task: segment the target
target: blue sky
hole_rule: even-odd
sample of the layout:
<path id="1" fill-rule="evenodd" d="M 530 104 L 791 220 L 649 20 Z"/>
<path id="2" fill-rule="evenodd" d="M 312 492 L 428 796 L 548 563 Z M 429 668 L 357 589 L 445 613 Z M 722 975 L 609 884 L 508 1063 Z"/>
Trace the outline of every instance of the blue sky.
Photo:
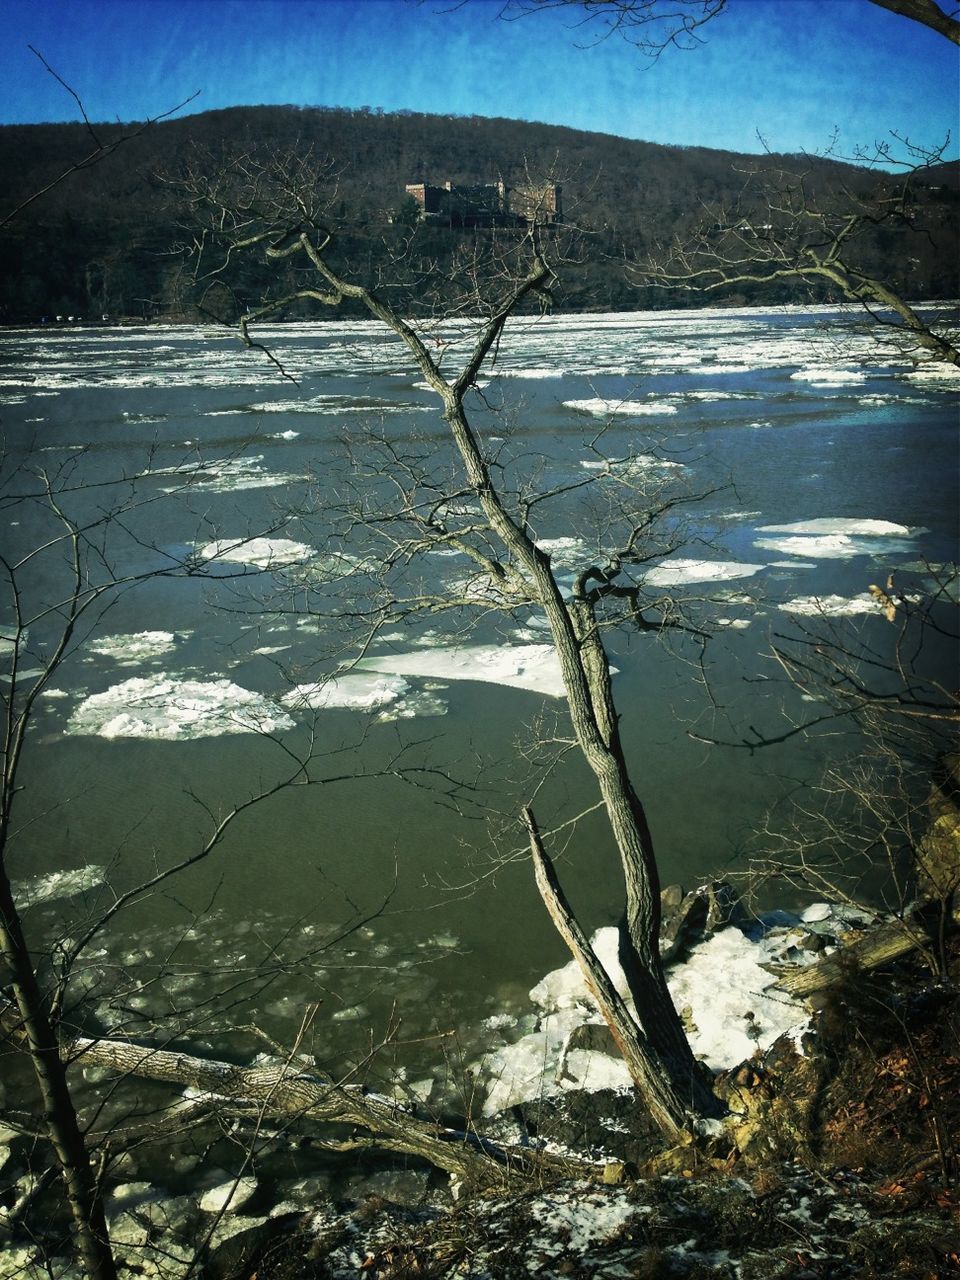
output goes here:
<path id="1" fill-rule="evenodd" d="M 499 0 L 176 0 L 0 0 L 0 123 L 78 119 L 75 103 L 25 47 L 32 43 L 81 96 L 91 120 L 133 120 L 165 111 L 199 89 L 190 112 L 243 104 L 284 103 L 503 116 L 543 121 L 656 142 L 758 151 L 760 134 L 773 151 L 824 151 L 837 128 L 844 155 L 895 130 L 919 143 L 938 144 L 952 131 L 949 159 L 957 156 L 960 67 L 957 49 L 942 37 L 863 0 L 730 0 L 728 12 L 703 30 L 708 43 L 690 53 L 671 50 L 652 66 L 618 37 L 598 42 L 566 12 L 541 12 L 510 23 L 498 20 Z"/>

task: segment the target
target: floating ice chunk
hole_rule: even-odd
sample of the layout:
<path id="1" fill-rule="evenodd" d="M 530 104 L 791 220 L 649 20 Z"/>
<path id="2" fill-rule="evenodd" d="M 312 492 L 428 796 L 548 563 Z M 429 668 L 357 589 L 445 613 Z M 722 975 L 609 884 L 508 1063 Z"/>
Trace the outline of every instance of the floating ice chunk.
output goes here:
<path id="1" fill-rule="evenodd" d="M 752 576 L 764 569 L 766 565 L 726 561 L 711 561 L 677 558 L 662 563 L 646 573 L 645 582 L 655 586 L 673 586 L 681 584 L 728 580 Z"/>
<path id="2" fill-rule="evenodd" d="M 19 908 L 24 909 L 42 902 L 58 900 L 71 897 L 95 887 L 103 882 L 106 871 L 105 866 L 94 864 L 88 865 L 68 871 L 52 872 L 44 876 L 26 879 L 18 884 L 16 892 L 17 904 Z"/>
<path id="3" fill-rule="evenodd" d="M 273 433 L 271 437 L 273 439 L 288 441 L 298 438 L 300 433 L 291 429 L 289 429 L 284 431 Z"/>
<path id="4" fill-rule="evenodd" d="M 815 385 L 827 385 L 831 386 L 852 385 L 866 382 L 866 376 L 863 372 L 854 370 L 823 367 L 819 368 L 809 368 L 798 370 L 790 375 L 792 380 L 805 381 Z"/>
<path id="5" fill-rule="evenodd" d="M 779 605 L 779 610 L 796 616 L 820 616 L 843 617 L 877 614 L 883 609 L 877 598 L 867 593 L 849 598 L 837 595 L 799 597 Z"/>
<path id="6" fill-rule="evenodd" d="M 696 390 L 683 392 L 685 399 L 707 403 L 728 400 L 742 400 L 759 398 L 751 393 L 747 393 L 713 390 Z"/>
<path id="7" fill-rule="evenodd" d="M 809 535 L 837 535 L 875 537 L 888 536 L 905 537 L 910 536 L 916 531 L 909 527 L 886 520 L 866 518 L 836 518 L 826 517 L 785 524 L 772 524 L 757 527 L 757 531 L 763 533 Z"/>
<path id="8" fill-rule="evenodd" d="M 582 460 L 580 464 L 583 469 L 609 473 L 611 477 L 626 480 L 635 479 L 654 469 L 683 469 L 684 464 L 650 454 L 639 454 L 626 457 L 600 460 Z"/>
<path id="9" fill-rule="evenodd" d="M 364 658 L 357 664 L 361 668 L 388 674 L 423 676 L 447 680 L 470 680 L 504 685 L 556 697 L 564 696 L 564 689 L 559 661 L 552 646 L 545 644 L 515 645 L 485 645 L 458 647 L 442 647 L 408 653 L 375 655 Z"/>
<path id="10" fill-rule="evenodd" d="M 262 569 L 274 568 L 305 561 L 315 556 L 317 551 L 308 545 L 288 539 L 274 539 L 262 537 L 250 539 L 223 539 L 212 542 L 198 550 L 202 559 L 235 562 Z"/>
<path id="11" fill-rule="evenodd" d="M 175 633 L 163 631 L 148 631 L 139 633 L 111 635 L 93 639 L 87 643 L 88 650 L 99 655 L 109 657 L 121 665 L 135 665 L 144 660 L 161 656 L 172 650 L 177 645 L 178 637 Z"/>
<path id="12" fill-rule="evenodd" d="M 813 537 L 777 538 L 756 538 L 754 545 L 763 550 L 778 552 L 783 554 L 821 558 L 843 558 L 852 557 L 862 553 L 862 547 L 848 536 L 840 534 Z"/>
<path id="13" fill-rule="evenodd" d="M 909 380 L 922 384 L 926 383 L 946 389 L 960 388 L 960 369 L 955 365 L 944 361 L 928 360 L 922 364 L 915 370 L 906 375 Z"/>
<path id="14" fill-rule="evenodd" d="M 678 412 L 677 405 L 663 401 L 610 400 L 598 397 L 564 401 L 564 407 L 598 416 L 620 415 L 636 416 L 672 415 Z"/>
<path id="15" fill-rule="evenodd" d="M 95 735 L 107 738 L 130 737 L 164 740 L 181 740 L 240 733 L 267 733 L 294 728 L 294 721 L 268 698 L 226 680 L 197 681 L 158 676 L 143 679 L 135 678 L 89 697 L 73 712 L 66 732 L 77 735 Z"/>
<path id="16" fill-rule="evenodd" d="M 383 676 L 369 671 L 354 671 L 325 681 L 298 686 L 283 697 L 282 702 L 292 709 L 304 707 L 316 710 L 334 708 L 369 710 L 391 703 L 409 691 L 410 687 L 407 681 L 400 676 Z"/>
<path id="17" fill-rule="evenodd" d="M 788 555 L 816 558 L 851 558 L 855 556 L 906 550 L 909 541 L 918 531 L 912 528 L 886 520 L 865 518 L 819 518 L 789 524 L 758 526 L 757 533 L 794 536 L 757 538 L 754 544 L 762 549 L 781 552 Z"/>
<path id="18" fill-rule="evenodd" d="M 212 459 L 201 459 L 163 468 L 153 468 L 144 473 L 144 477 L 167 476 L 178 476 L 177 486 L 160 489 L 165 493 L 174 493 L 183 488 L 214 492 L 226 492 L 267 487 L 276 487 L 302 481 L 306 476 L 267 471 L 261 466 L 263 454 L 243 457 L 231 457 Z"/>

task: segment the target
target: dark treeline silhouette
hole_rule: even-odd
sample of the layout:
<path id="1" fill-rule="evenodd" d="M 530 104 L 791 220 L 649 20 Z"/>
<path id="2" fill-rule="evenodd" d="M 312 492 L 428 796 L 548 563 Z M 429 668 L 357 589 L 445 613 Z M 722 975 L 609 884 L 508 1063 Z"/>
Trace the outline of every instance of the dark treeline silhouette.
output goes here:
<path id="1" fill-rule="evenodd" d="M 359 272 L 386 271 L 401 247 L 407 267 L 428 264 L 434 282 L 464 249 L 464 238 L 486 232 L 424 227 L 414 230 L 406 183 L 555 181 L 562 184 L 566 223 L 583 231 L 576 269 L 565 274 L 561 306 L 573 309 L 626 309 L 699 304 L 699 294 L 637 287 L 623 267 L 687 231 L 728 215 L 753 217 L 761 227 L 767 215 L 751 191 L 751 175 L 800 174 L 822 201 L 861 199 L 893 181 L 890 175 L 825 158 L 775 155 L 748 156 L 696 147 L 664 146 L 524 121 L 357 110 L 260 106 L 213 111 L 158 123 L 130 140 L 96 167 L 74 174 L 31 206 L 29 214 L 0 229 L 0 323 L 35 323 L 45 316 L 191 318 L 193 297 L 182 288 L 180 250 L 189 236 L 190 211 L 171 180 L 202 151 L 205 164 L 217 165 L 247 151 L 308 151 L 331 160 L 331 218 L 339 224 L 343 249 Z M 959 165 L 927 165 L 912 176 L 907 217 L 881 221 L 860 245 L 864 264 L 911 298 L 953 297 L 959 292 L 956 214 Z M 88 130 L 81 123 L 0 126 L 0 171 L 5 175 L 0 215 L 53 180 L 90 147 Z M 809 285 L 784 283 L 710 296 L 710 304 L 828 300 L 830 293 L 811 294 Z M 264 282 L 253 274 L 227 308 L 235 310 L 263 293 Z M 406 271 L 407 306 L 417 306 L 417 269 Z M 96 129 L 103 142 L 126 127 L 120 124 Z"/>

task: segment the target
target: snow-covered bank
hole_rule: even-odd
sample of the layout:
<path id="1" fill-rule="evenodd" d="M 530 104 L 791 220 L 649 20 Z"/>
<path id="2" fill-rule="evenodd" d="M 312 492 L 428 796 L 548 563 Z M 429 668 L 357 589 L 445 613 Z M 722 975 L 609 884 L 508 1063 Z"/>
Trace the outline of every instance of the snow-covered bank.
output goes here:
<path id="1" fill-rule="evenodd" d="M 683 961 L 668 970 L 668 983 L 675 1004 L 682 1015 L 695 1055 L 715 1071 L 732 1068 L 768 1047 L 787 1034 L 799 1047 L 810 1022 L 805 1005 L 775 988 L 776 978 L 765 965 L 812 962 L 816 953 L 801 949 L 801 941 L 811 933 L 829 940 L 848 929 L 853 915 L 848 909 L 816 903 L 797 916 L 779 912 L 745 929 L 733 923 L 692 946 Z M 525 1101 L 577 1089 L 630 1088 L 632 1083 L 626 1066 L 611 1047 L 598 1048 L 604 1037 L 584 1033 L 584 1028 L 603 1028 L 602 1018 L 576 961 L 571 961 L 538 981 L 529 994 L 537 1020 L 535 1029 L 487 1054 L 474 1068 L 487 1085 L 484 1113 L 489 1116 Z M 622 996 L 629 1001 L 629 991 L 617 957 L 617 929 L 603 928 L 594 933 L 590 944 Z"/>

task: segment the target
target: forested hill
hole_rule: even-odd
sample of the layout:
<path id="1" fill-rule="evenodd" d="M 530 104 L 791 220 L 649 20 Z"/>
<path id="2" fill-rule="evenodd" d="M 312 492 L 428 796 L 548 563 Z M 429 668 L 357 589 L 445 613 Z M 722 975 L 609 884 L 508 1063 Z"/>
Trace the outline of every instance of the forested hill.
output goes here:
<path id="1" fill-rule="evenodd" d="M 59 182 L 0 229 L 0 323 L 24 323 L 63 313 L 87 318 L 189 314 L 189 297 L 182 289 L 179 248 L 189 239 L 190 210 L 169 182 L 201 148 L 212 167 L 243 152 L 307 152 L 330 158 L 338 175 L 333 215 L 360 270 L 377 270 L 401 233 L 407 182 L 472 184 L 550 179 L 562 185 L 565 220 L 585 231 L 579 266 L 565 274 L 564 306 L 583 308 L 696 305 L 700 296 L 639 289 L 625 277 L 624 263 L 725 210 L 735 210 L 750 171 L 805 173 L 816 198 L 840 204 L 888 179 L 863 169 L 812 157 L 744 156 L 701 148 L 669 147 L 523 121 L 320 108 L 250 107 L 202 113 L 153 125 L 92 165 Z M 864 246 L 865 264 L 912 297 L 955 297 L 958 289 L 956 228 L 958 165 L 930 168 L 915 178 L 909 228 L 881 225 Z M 0 126 L 1 218 L 94 150 L 94 142 L 84 125 Z M 441 268 L 478 230 L 423 228 L 419 249 Z M 811 296 L 803 286 L 779 285 L 776 292 L 727 294 L 730 301 L 800 301 Z M 107 149 L 129 126 L 96 126 L 96 136 Z M 252 296 L 263 283 L 255 274 L 247 281 Z"/>

